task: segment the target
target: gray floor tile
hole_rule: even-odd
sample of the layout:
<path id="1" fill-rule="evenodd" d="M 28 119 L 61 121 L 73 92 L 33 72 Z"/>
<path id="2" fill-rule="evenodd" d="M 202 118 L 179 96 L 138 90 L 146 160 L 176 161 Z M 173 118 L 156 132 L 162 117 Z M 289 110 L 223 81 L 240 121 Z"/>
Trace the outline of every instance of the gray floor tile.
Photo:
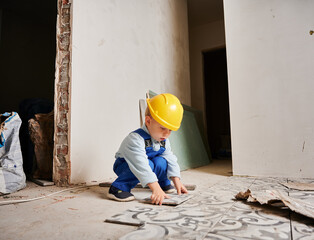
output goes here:
<path id="1" fill-rule="evenodd" d="M 107 222 L 124 224 L 129 225 L 140 226 L 145 224 L 146 223 L 153 222 L 154 217 L 155 218 L 165 210 L 164 208 L 160 208 L 146 207 L 140 206 L 142 207 L 135 207 L 131 209 L 129 209 L 119 214 L 117 214 L 105 220 Z"/>
<path id="2" fill-rule="evenodd" d="M 174 194 L 166 194 L 171 198 L 166 199 L 166 198 L 164 199 L 162 204 L 164 205 L 175 206 L 179 205 L 183 203 L 189 199 L 193 197 L 193 195 L 189 194 L 180 194 L 182 195 Z M 151 204 L 151 200 L 150 197 L 147 197 L 143 199 L 139 199 L 140 202 L 144 203 Z"/>
<path id="3" fill-rule="evenodd" d="M 210 239 L 211 240 L 250 240 L 248 239 L 252 240 L 252 238 L 248 238 L 236 236 L 230 236 L 219 233 L 220 234 L 212 233 L 208 233 L 204 239 L 206 240 Z"/>
<path id="4" fill-rule="evenodd" d="M 308 218 L 302 215 L 292 212 L 291 213 L 291 223 L 292 233 L 293 239 L 312 240 L 314 239 L 314 219 Z M 289 189 L 289 196 L 306 202 L 314 206 L 314 191 L 302 191 L 293 189 Z M 314 183 L 314 179 L 289 179 L 289 182 L 308 183 Z"/>
<path id="5" fill-rule="evenodd" d="M 148 210 L 142 209 L 143 213 L 136 213 L 136 217 L 132 216 L 126 217 L 138 220 L 140 223 L 145 222 L 139 229 L 126 235 L 122 239 L 212 239 L 216 240 L 279 239 L 299 239 L 314 239 L 314 235 L 313 220 L 291 212 L 288 208 L 282 208 L 244 202 L 235 200 L 235 195 L 240 191 L 245 191 L 248 189 L 259 191 L 277 189 L 299 199 L 311 201 L 314 199 L 314 192 L 307 192 L 288 189 L 280 183 L 289 181 L 285 178 L 257 178 L 229 177 L 229 178 L 219 182 L 204 191 L 200 192 L 190 199 L 177 207 L 159 210 Z M 290 220 L 290 215 L 294 217 Z"/>
<path id="6" fill-rule="evenodd" d="M 314 220 L 303 216 L 304 215 L 297 214 L 292 212 L 291 215 L 291 220 L 292 236 L 294 240 L 313 240 L 314 238 Z"/>
<path id="7" fill-rule="evenodd" d="M 178 228 L 180 227 L 175 228 L 179 231 L 174 232 L 174 227 L 172 228 L 168 226 L 151 224 L 146 224 L 138 229 L 137 231 L 134 231 L 118 239 L 121 240 L 156 240 L 163 239 L 182 240 L 186 239 L 193 240 L 200 240 L 205 238 L 206 234 L 206 232 L 196 232 L 189 229 L 183 228 Z"/>
<path id="8" fill-rule="evenodd" d="M 276 178 L 268 177 L 266 178 L 256 178 L 251 187 L 249 188 L 252 190 L 269 190 L 273 189 L 287 192 L 287 188 L 280 183 L 287 182 L 287 179 L 285 178 Z"/>
<path id="9" fill-rule="evenodd" d="M 236 239 L 246 238 L 249 239 L 291 239 L 290 229 L 289 210 L 280 210 L 276 208 L 268 207 L 261 206 L 257 204 L 248 204 L 239 202 L 232 207 L 228 213 L 224 215 L 220 221 L 209 231 L 210 234 L 214 234 L 219 235 L 232 237 Z"/>
<path id="10" fill-rule="evenodd" d="M 314 191 L 303 191 L 293 190 L 289 190 L 289 196 L 291 197 L 305 201 L 314 205 Z"/>

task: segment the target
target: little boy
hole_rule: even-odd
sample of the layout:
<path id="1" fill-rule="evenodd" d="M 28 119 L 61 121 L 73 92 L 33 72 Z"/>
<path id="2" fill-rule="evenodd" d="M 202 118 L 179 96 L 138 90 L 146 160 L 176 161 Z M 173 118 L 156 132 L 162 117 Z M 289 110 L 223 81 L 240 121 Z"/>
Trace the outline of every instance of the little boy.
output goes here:
<path id="1" fill-rule="evenodd" d="M 108 197 L 118 201 L 130 201 L 135 199 L 134 195 L 130 192 L 140 181 L 143 187 L 148 186 L 152 192 L 151 199 L 153 204 L 157 204 L 161 205 L 164 199 L 170 197 L 165 193 L 171 193 L 177 191 L 178 194 L 187 193 L 187 190 L 180 180 L 180 170 L 176 157 L 172 152 L 168 138 L 172 130 L 175 131 L 179 129 L 183 115 L 183 108 L 178 98 L 171 94 L 161 94 L 147 100 L 147 108 L 145 114 L 145 123 L 142 127 L 131 133 L 125 138 L 115 156 L 116 158 L 113 168 L 118 177 L 112 184 L 109 190 Z M 173 181 L 175 188 L 171 185 L 170 179 Z"/>

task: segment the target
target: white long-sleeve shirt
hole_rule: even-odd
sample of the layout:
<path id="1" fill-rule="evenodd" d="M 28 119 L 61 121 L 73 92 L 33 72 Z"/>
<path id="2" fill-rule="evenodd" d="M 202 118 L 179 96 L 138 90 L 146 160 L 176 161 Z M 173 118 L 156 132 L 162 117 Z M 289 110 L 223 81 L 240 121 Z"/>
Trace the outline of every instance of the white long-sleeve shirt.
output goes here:
<path id="1" fill-rule="evenodd" d="M 147 184 L 158 181 L 156 174 L 152 170 L 149 164 L 148 158 L 146 154 L 144 138 L 137 133 L 131 132 L 122 142 L 118 151 L 115 156 L 115 158 L 124 158 L 133 174 L 135 175 L 144 188 Z M 167 177 L 180 177 L 180 168 L 177 162 L 177 157 L 172 153 L 169 139 L 165 139 L 165 150 L 160 156 L 166 159 L 168 164 L 167 171 Z M 152 146 L 154 151 L 158 151 L 160 148 L 160 142 L 156 141 L 155 139 L 151 138 L 152 142 Z M 141 127 L 145 132 L 149 134 L 149 132 L 145 124 Z"/>

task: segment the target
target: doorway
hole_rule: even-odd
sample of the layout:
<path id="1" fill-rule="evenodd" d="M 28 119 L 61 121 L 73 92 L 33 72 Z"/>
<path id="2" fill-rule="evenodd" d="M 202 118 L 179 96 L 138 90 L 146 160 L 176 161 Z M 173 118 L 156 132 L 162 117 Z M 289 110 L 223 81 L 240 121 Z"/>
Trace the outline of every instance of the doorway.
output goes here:
<path id="1" fill-rule="evenodd" d="M 231 159 L 231 154 L 230 119 L 229 108 L 228 85 L 227 65 L 226 54 L 226 47 L 203 52 L 203 67 L 204 81 L 205 103 L 205 109 L 207 128 L 207 134 L 209 143 L 213 158 L 218 159 Z"/>
<path id="2" fill-rule="evenodd" d="M 48 113 L 52 111 L 54 106 L 55 70 L 56 48 L 56 32 L 57 4 L 57 0 L 31 0 L 27 1 L 23 0 L 11 0 L 9 1 L 1 1 L 0 6 L 0 71 L 1 87 L 0 102 L 0 113 L 7 112 L 17 112 L 22 120 L 22 124 L 20 130 L 20 140 L 23 157 L 23 165 L 25 173 L 29 177 L 34 170 L 34 147 L 31 142 L 28 130 L 28 120 L 34 117 L 35 113 Z"/>

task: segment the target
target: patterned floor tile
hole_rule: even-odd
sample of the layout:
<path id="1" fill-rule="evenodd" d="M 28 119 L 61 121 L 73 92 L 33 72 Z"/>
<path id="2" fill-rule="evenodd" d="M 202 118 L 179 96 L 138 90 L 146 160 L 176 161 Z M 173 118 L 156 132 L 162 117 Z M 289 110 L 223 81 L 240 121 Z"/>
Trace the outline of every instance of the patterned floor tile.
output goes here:
<path id="1" fill-rule="evenodd" d="M 210 194 L 201 194 L 178 206 L 175 208 L 201 208 L 205 210 L 207 210 L 206 209 L 220 212 L 224 212 L 230 208 L 234 203 L 233 196 L 233 194 L 228 193 L 230 194 L 217 193 L 215 194 L 214 192 Z"/>
<path id="2" fill-rule="evenodd" d="M 174 194 L 166 194 L 171 198 L 167 199 L 164 199 L 162 204 L 164 205 L 175 206 L 179 205 L 191 198 L 194 196 L 190 194 L 180 194 L 182 195 Z M 143 199 L 139 199 L 140 202 L 145 203 L 151 204 L 151 200 L 150 197 L 147 197 Z"/>
<path id="3" fill-rule="evenodd" d="M 314 191 L 303 191 L 293 190 L 289 190 L 289 196 L 291 197 L 305 201 L 313 205 L 314 208 Z"/>
<path id="4" fill-rule="evenodd" d="M 304 215 L 297 214 L 292 212 L 291 215 L 291 219 L 292 235 L 294 240 L 313 240 L 314 238 L 314 220 L 303 216 Z"/>
<path id="5" fill-rule="evenodd" d="M 208 232 L 212 234 L 220 235 L 237 239 L 243 238 L 252 239 L 291 239 L 290 228 L 289 211 L 270 207 L 262 207 L 258 205 L 254 204 L 248 204 L 239 202 L 234 206 L 232 207 L 228 213 L 224 215 L 220 221 Z"/>
<path id="6" fill-rule="evenodd" d="M 176 207 L 166 208 L 140 208 L 131 210 L 125 214 L 113 216 L 113 219 L 128 221 L 135 224 L 142 225 L 139 229 L 126 235 L 122 239 L 210 239 L 216 240 L 279 239 L 300 239 L 305 240 L 310 239 L 314 239 L 314 224 L 313 220 L 294 213 L 287 208 L 282 208 L 244 202 L 235 200 L 235 195 L 240 191 L 245 191 L 252 188 L 254 191 L 279 190 L 285 194 L 295 197 L 302 200 L 307 200 L 311 202 L 314 198 L 314 192 L 308 192 L 292 190 L 280 184 L 289 180 L 285 178 L 261 178 L 229 177 L 227 180 L 219 182 L 207 190 L 202 192 L 198 192 L 194 197 L 181 204 Z M 307 180 L 308 183 L 313 180 Z"/>
<path id="7" fill-rule="evenodd" d="M 199 232 L 191 231 L 188 229 L 181 228 L 177 227 L 178 231 L 174 233 L 170 230 L 172 230 L 169 226 L 150 224 L 146 224 L 138 229 L 138 230 L 132 232 L 126 235 L 119 239 L 120 240 L 156 240 L 163 239 L 182 240 L 186 239 L 193 240 L 200 240 L 205 238 L 206 234 L 206 232 L 201 233 Z"/>
<path id="8" fill-rule="evenodd" d="M 219 233 L 220 234 L 212 233 L 208 233 L 204 239 L 206 240 L 210 239 L 211 240 L 250 240 L 248 239 L 252 240 L 251 238 L 247 238 L 236 236 L 230 236 Z"/>
<path id="9" fill-rule="evenodd" d="M 282 183 L 283 185 L 292 190 L 309 191 L 314 191 L 314 183 L 312 182 L 303 182 L 305 181 L 300 182 L 298 181 L 294 181 L 288 180 L 288 182 L 286 183 Z"/>
<path id="10" fill-rule="evenodd" d="M 140 226 L 144 225 L 146 223 L 152 222 L 154 218 L 166 210 L 163 208 L 143 207 L 135 207 L 133 208 L 116 215 L 112 216 L 112 217 L 105 220 L 106 222 L 117 223 L 125 224 L 129 225 Z"/>
<path id="11" fill-rule="evenodd" d="M 217 184 L 210 188 L 211 189 L 215 191 L 230 192 L 235 192 L 240 191 L 251 186 L 252 183 L 254 182 L 255 178 L 247 177 L 240 177 L 232 176 L 234 177 L 229 177 L 229 178 L 223 181 L 217 183 Z"/>
<path id="12" fill-rule="evenodd" d="M 157 239 L 155 240 L 163 239 L 163 238 L 167 233 L 167 229 L 161 226 L 157 225 L 154 225 L 146 224 L 142 226 L 135 231 L 131 232 L 120 238 L 118 239 L 121 240 L 150 240 Z"/>
<path id="13" fill-rule="evenodd" d="M 293 239 L 304 240 L 313 240 L 314 238 L 314 219 L 308 218 L 302 215 L 292 212 L 291 213 L 291 221 L 292 233 Z M 314 211 L 314 191 L 302 191 L 293 189 L 289 189 L 289 196 L 306 202 L 307 203 L 312 205 Z M 312 179 L 289 179 L 288 183 L 289 182 L 300 183 L 308 183 L 313 184 L 314 180 Z"/>
<path id="14" fill-rule="evenodd" d="M 251 185 L 250 189 L 255 191 L 258 190 L 271 190 L 273 189 L 283 191 L 287 191 L 287 188 L 280 183 L 285 183 L 287 182 L 287 178 L 275 178 L 269 177 L 267 178 L 256 178 L 252 185 Z"/>
<path id="15" fill-rule="evenodd" d="M 307 183 L 313 183 L 314 185 L 314 179 L 312 178 L 288 178 L 289 183 L 290 182 L 294 182 Z"/>
<path id="16" fill-rule="evenodd" d="M 184 239 L 181 237 L 190 237 L 187 239 L 201 239 L 205 237 L 209 228 L 213 226 L 221 217 L 221 215 L 214 212 L 205 212 L 201 209 L 192 208 L 180 209 L 173 208 L 169 209 L 149 208 L 145 208 L 137 207 L 111 217 L 111 218 L 106 219 L 106 222 L 128 224 L 142 227 L 132 233 L 128 234 L 126 239 L 139 239 L 137 235 L 146 234 L 146 229 L 154 229 L 153 232 L 159 232 L 159 236 L 165 238 L 165 237 L 173 239 Z M 145 239 L 149 239 L 152 235 L 148 235 Z M 202 238 L 198 237 L 202 236 Z"/>
<path id="17" fill-rule="evenodd" d="M 148 209 L 138 215 L 138 212 L 144 209 L 137 209 L 136 211 L 128 212 L 129 215 L 126 218 L 126 213 L 124 213 L 123 221 L 127 222 L 131 219 L 135 219 L 142 224 L 145 220 L 145 225 L 143 225 L 137 230 L 125 236 L 120 239 L 135 239 L 133 240 L 142 239 L 203 239 L 206 235 L 210 227 L 214 225 L 217 221 L 217 216 L 201 210 L 195 209 L 177 209 L 173 208 L 168 211 L 155 211 L 148 213 Z M 116 220 L 122 221 L 121 216 L 115 216 L 109 221 Z"/>

